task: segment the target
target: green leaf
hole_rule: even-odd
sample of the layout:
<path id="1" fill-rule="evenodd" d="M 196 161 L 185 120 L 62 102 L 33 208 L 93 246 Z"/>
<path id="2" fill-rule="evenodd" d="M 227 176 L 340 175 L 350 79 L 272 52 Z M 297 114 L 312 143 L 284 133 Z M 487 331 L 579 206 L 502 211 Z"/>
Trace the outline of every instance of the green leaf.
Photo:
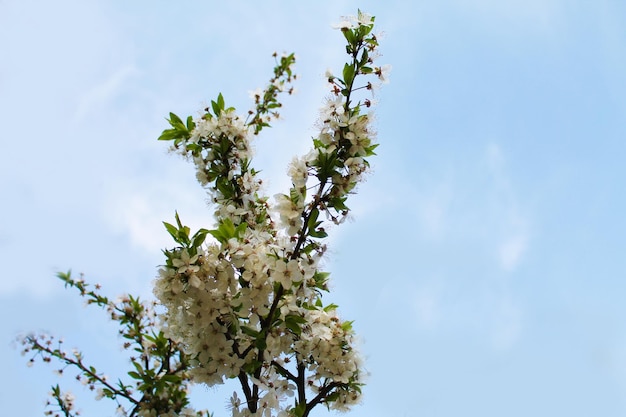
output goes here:
<path id="1" fill-rule="evenodd" d="M 226 178 L 222 176 L 218 176 L 216 183 L 216 186 L 220 192 L 221 193 L 222 193 L 225 199 L 229 199 L 234 195 L 233 186 L 231 182 Z"/>
<path id="2" fill-rule="evenodd" d="M 304 246 L 301 252 L 306 254 L 310 254 L 313 250 L 319 248 L 320 246 L 317 242 L 310 240 L 308 240 L 306 246 Z"/>
<path id="3" fill-rule="evenodd" d="M 108 398 L 112 398 L 113 394 L 113 391 L 111 389 L 107 388 L 103 388 L 102 390 L 102 394 Z"/>
<path id="4" fill-rule="evenodd" d="M 206 231 L 217 239 L 221 243 L 227 243 L 229 239 L 236 238 L 240 238 L 243 234 L 248 225 L 245 222 L 235 227 L 231 219 L 226 218 L 219 224 L 218 229 Z"/>
<path id="5" fill-rule="evenodd" d="M 367 36 L 372 30 L 374 26 L 373 24 L 369 25 L 364 25 L 360 27 L 360 32 L 363 37 Z M 374 18 L 371 19 L 374 20 Z"/>
<path id="6" fill-rule="evenodd" d="M 221 243 L 225 244 L 228 240 L 228 238 L 222 234 L 222 232 L 218 229 L 214 229 L 216 230 L 209 230 L 209 233 L 217 240 Z"/>
<path id="7" fill-rule="evenodd" d="M 144 373 L 144 369 L 142 367 L 138 362 L 134 361 L 133 360 L 133 364 L 137 370 L 139 374 L 143 374 Z"/>
<path id="8" fill-rule="evenodd" d="M 349 86 L 351 85 L 354 79 L 355 72 L 355 68 L 350 64 L 346 63 L 343 70 L 343 79 L 346 85 Z"/>
<path id="9" fill-rule="evenodd" d="M 182 378 L 178 375 L 171 374 L 167 374 L 162 377 L 161 378 L 162 381 L 176 384 L 181 382 L 182 380 Z"/>
<path id="10" fill-rule="evenodd" d="M 237 239 L 242 239 L 248 226 L 246 222 L 241 222 L 236 228 L 234 233 L 234 237 L 239 238 Z"/>
<path id="11" fill-rule="evenodd" d="M 327 282 L 329 278 L 330 274 L 329 272 L 324 272 L 316 271 L 313 277 L 314 281 L 315 279 L 316 287 L 320 288 L 324 287 Z M 319 308 L 323 305 L 320 303 Z"/>
<path id="12" fill-rule="evenodd" d="M 342 32 L 344 36 L 350 45 L 349 44 L 350 48 L 355 42 L 355 35 L 352 29 L 343 29 Z"/>
<path id="13" fill-rule="evenodd" d="M 374 155 L 376 154 L 373 151 L 380 145 L 378 144 L 374 144 L 366 148 L 369 155 L 367 156 Z"/>
<path id="14" fill-rule="evenodd" d="M 335 401 L 339 398 L 339 392 L 337 391 L 333 391 L 333 392 L 326 396 L 324 401 L 327 405 Z"/>
<path id="15" fill-rule="evenodd" d="M 225 218 L 221 223 L 219 227 L 223 232 L 226 237 L 230 238 L 235 237 L 236 229 L 234 225 L 234 224 L 230 218 Z"/>
<path id="16" fill-rule="evenodd" d="M 247 326 L 242 326 L 240 327 L 243 333 L 249 336 L 256 338 L 260 335 L 260 332 L 257 331 Z"/>
<path id="17" fill-rule="evenodd" d="M 264 350 L 267 348 L 267 344 L 266 339 L 265 337 L 259 337 L 255 339 L 254 345 L 260 350 Z"/>
<path id="18" fill-rule="evenodd" d="M 300 336 L 302 332 L 302 329 L 301 329 L 299 324 L 292 322 L 285 322 L 286 327 L 294 334 L 298 336 Z"/>
<path id="19" fill-rule="evenodd" d="M 307 224 L 308 229 L 310 230 L 314 230 L 320 223 L 316 222 L 319 216 L 319 209 L 315 206 L 311 211 Z"/>
<path id="20" fill-rule="evenodd" d="M 211 106 L 213 111 L 216 115 L 216 117 L 219 117 L 220 112 L 221 114 L 221 109 L 220 109 L 218 104 L 214 101 L 211 101 Z"/>
<path id="21" fill-rule="evenodd" d="M 170 113 L 170 117 L 169 121 L 172 126 L 173 127 L 177 130 L 181 130 L 183 131 L 187 130 L 180 117 L 175 114 L 171 112 Z"/>
<path id="22" fill-rule="evenodd" d="M 176 210 L 175 212 L 175 219 L 179 228 L 183 228 L 183 226 L 179 216 Z"/>
<path id="23" fill-rule="evenodd" d="M 209 231 L 206 229 L 201 229 L 196 232 L 192 238 L 192 246 L 197 248 L 201 246 L 204 242 Z"/>
<path id="24" fill-rule="evenodd" d="M 301 402 L 297 404 L 293 411 L 295 416 L 298 417 L 303 417 L 306 410 L 306 402 Z"/>
<path id="25" fill-rule="evenodd" d="M 211 103 L 212 109 L 215 115 L 215 116 L 219 117 L 225 106 L 225 102 L 222 94 L 220 92 L 217 99 L 217 101 L 212 101 Z"/>
<path id="26" fill-rule="evenodd" d="M 352 330 L 352 327 L 353 321 L 345 321 L 347 322 L 343 322 L 341 326 L 343 330 L 347 332 Z"/>
<path id="27" fill-rule="evenodd" d="M 254 360 L 248 363 L 247 363 L 242 366 L 242 369 L 250 375 L 253 375 L 254 373 L 262 364 L 260 361 L 254 361 Z"/>
<path id="28" fill-rule="evenodd" d="M 193 120 L 192 116 L 188 116 L 186 123 L 187 130 L 190 131 L 194 130 L 195 128 L 195 123 Z"/>
<path id="29" fill-rule="evenodd" d="M 188 234 L 189 232 L 189 228 L 187 227 L 182 228 L 184 229 L 179 229 L 178 234 L 178 242 L 186 247 L 189 246 L 190 241 L 189 240 Z"/>
<path id="30" fill-rule="evenodd" d="M 308 235 L 315 238 L 324 238 L 328 236 L 328 234 L 324 229 L 320 228 L 319 229 L 315 229 L 309 230 Z"/>
<path id="31" fill-rule="evenodd" d="M 319 149 L 317 159 L 313 162 L 313 166 L 317 168 L 317 172 L 316 176 L 320 181 L 324 181 L 338 173 L 336 168 L 342 164 L 338 159 L 336 150 L 330 153 L 323 152 Z"/>
<path id="32" fill-rule="evenodd" d="M 362 67 L 368 62 L 369 57 L 367 49 L 363 49 L 363 50 L 360 61 L 359 62 L 359 66 Z"/>
<path id="33" fill-rule="evenodd" d="M 338 308 L 338 305 L 332 303 L 323 308 L 324 311 L 327 312 L 335 310 Z"/>
<path id="34" fill-rule="evenodd" d="M 337 210 L 339 211 L 343 211 L 348 210 L 348 208 L 345 204 L 346 199 L 348 198 L 344 196 L 345 197 L 333 197 L 329 199 L 328 206 L 332 207 Z"/>
<path id="35" fill-rule="evenodd" d="M 306 189 L 301 189 L 299 190 L 294 187 L 292 187 L 291 189 L 290 187 L 290 192 L 289 199 L 296 205 L 298 205 L 298 202 L 306 198 Z"/>
<path id="36" fill-rule="evenodd" d="M 165 129 L 159 137 L 158 140 L 173 140 L 178 138 L 181 137 L 180 132 L 175 129 Z"/>
<path id="37" fill-rule="evenodd" d="M 281 367 L 277 367 L 273 369 L 277 372 L 277 373 L 286 378 L 288 378 L 289 374 L 289 372 L 283 368 Z"/>
<path id="38" fill-rule="evenodd" d="M 178 229 L 174 226 L 164 221 L 163 222 L 163 223 L 169 234 L 176 240 L 177 240 L 178 236 Z"/>
<path id="39" fill-rule="evenodd" d="M 308 321 L 305 318 L 299 315 L 295 314 L 289 314 L 285 317 L 285 321 L 288 322 L 292 322 L 300 324 L 304 324 Z"/>

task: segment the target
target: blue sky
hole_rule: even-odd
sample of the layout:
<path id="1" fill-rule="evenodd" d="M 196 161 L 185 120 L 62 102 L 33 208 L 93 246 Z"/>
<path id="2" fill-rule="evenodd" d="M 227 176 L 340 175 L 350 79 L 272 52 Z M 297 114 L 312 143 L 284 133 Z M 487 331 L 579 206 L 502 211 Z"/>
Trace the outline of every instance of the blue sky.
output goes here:
<path id="1" fill-rule="evenodd" d="M 0 285 L 0 352 L 8 361 L 0 386 L 0 415 L 40 416 L 49 386 L 57 380 L 50 366 L 28 367 L 10 343 L 18 332 L 43 329 L 65 337 L 68 347 L 76 346 L 111 376 L 123 374 L 125 364 L 114 327 L 56 282 L 55 272 L 72 268 L 113 295 L 125 292 L 147 296 L 168 239 L 161 224 L 177 211 L 193 227 L 210 226 L 211 216 L 189 164 L 165 152 L 165 144 L 156 142 L 168 111 L 192 115 L 219 92 L 242 112 L 249 107 L 248 91 L 264 85 L 272 68 L 271 52 L 297 52 L 298 95 L 286 99 L 282 121 L 258 140 L 256 166 L 262 169 L 271 195 L 287 186 L 286 166 L 293 154 L 305 152 L 325 90 L 323 73 L 342 66 L 342 36 L 329 25 L 359 8 L 376 15 L 378 29 L 384 31 L 381 62 L 393 65 L 390 83 L 377 93 L 379 146 L 373 173 L 353 199 L 354 221 L 332 230 L 329 266 L 334 288 L 328 299 L 337 303 L 344 318 L 353 318 L 371 374 L 362 405 L 349 414 L 358 417 L 389 416 L 622 416 L 626 414 L 626 224 L 625 169 L 626 99 L 626 6 L 617 1 L 539 0 L 475 0 L 267 2 L 131 2 L 0 0 L 0 116 L 2 121 L 0 253 L 4 270 Z M 226 416 L 224 392 L 201 388 L 194 390 L 195 405 Z M 90 393 L 73 388 L 86 415 L 111 415 L 106 403 L 93 403 Z"/>

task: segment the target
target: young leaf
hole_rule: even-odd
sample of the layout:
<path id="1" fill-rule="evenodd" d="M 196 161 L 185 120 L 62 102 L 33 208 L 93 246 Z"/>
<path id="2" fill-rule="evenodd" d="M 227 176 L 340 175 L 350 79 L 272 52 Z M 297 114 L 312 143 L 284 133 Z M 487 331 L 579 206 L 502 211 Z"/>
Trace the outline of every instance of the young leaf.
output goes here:
<path id="1" fill-rule="evenodd" d="M 186 123 L 186 126 L 188 131 L 192 131 L 195 127 L 195 123 L 193 120 L 192 116 L 188 116 Z"/>
<path id="2" fill-rule="evenodd" d="M 201 246 L 204 242 L 209 231 L 208 230 L 203 228 L 197 231 L 192 238 L 192 246 L 197 248 Z"/>
<path id="3" fill-rule="evenodd" d="M 318 228 L 320 229 L 312 229 L 308 231 L 309 236 L 316 238 L 324 238 L 328 236 L 327 232 L 322 228 Z"/>
<path id="4" fill-rule="evenodd" d="M 322 223 L 317 221 L 319 214 L 319 209 L 315 206 L 311 211 L 307 224 L 308 231 L 311 231 L 316 230 L 314 229 Z"/>
<path id="5" fill-rule="evenodd" d="M 178 229 L 174 226 L 164 221 L 163 222 L 163 223 L 169 234 L 173 237 L 176 242 L 178 238 Z"/>
<path id="6" fill-rule="evenodd" d="M 159 137 L 158 140 L 173 140 L 178 138 L 181 137 L 180 132 L 175 129 L 165 129 Z"/>
<path id="7" fill-rule="evenodd" d="M 219 117 L 222 111 L 224 111 L 225 103 L 223 96 L 220 92 L 217 99 L 217 101 L 212 101 L 211 104 L 215 116 Z"/>
<path id="8" fill-rule="evenodd" d="M 172 127 L 173 127 L 177 130 L 181 130 L 185 132 L 186 128 L 179 116 L 171 112 L 170 113 L 170 117 L 169 121 Z"/>
<path id="9" fill-rule="evenodd" d="M 354 79 L 355 71 L 354 67 L 350 64 L 346 63 L 343 70 L 343 79 L 346 85 L 349 86 L 351 85 Z"/>

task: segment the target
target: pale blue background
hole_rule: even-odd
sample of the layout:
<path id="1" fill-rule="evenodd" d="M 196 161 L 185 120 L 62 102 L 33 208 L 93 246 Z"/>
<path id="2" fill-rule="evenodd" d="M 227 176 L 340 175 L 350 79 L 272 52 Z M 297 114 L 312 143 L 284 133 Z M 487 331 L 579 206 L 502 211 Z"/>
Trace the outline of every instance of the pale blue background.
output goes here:
<path id="1" fill-rule="evenodd" d="M 18 332 L 43 329 L 65 337 L 68 348 L 79 345 L 91 361 L 114 377 L 125 371 L 120 341 L 102 313 L 87 309 L 53 277 L 56 271 L 72 269 L 103 285 L 108 295 L 129 292 L 147 296 L 168 239 L 160 221 L 171 220 L 175 209 L 193 227 L 210 226 L 211 217 L 190 165 L 166 153 L 166 145 L 156 141 L 169 111 L 192 115 L 219 92 L 243 112 L 249 107 L 247 92 L 263 85 L 271 73 L 273 50 L 297 52 L 298 94 L 285 100 L 283 121 L 258 140 L 256 165 L 268 180 L 268 193 L 279 192 L 286 184 L 286 165 L 293 154 L 308 150 L 317 111 L 325 94 L 323 74 L 327 68 L 341 69 L 343 40 L 330 24 L 360 8 L 377 16 L 384 62 L 394 65 L 390 84 L 378 93 L 379 156 L 373 160 L 374 171 L 352 202 L 354 221 L 332 230 L 330 261 L 334 288 L 327 300 L 339 303 L 343 317 L 353 318 L 371 374 L 362 405 L 349 414 L 356 417 L 392 416 L 427 417 L 626 416 L 626 244 L 626 170 L 626 4 L 619 1 L 587 0 L 260 1 L 68 1 L 4 0 L 0 2 L 0 171 L 1 210 L 0 353 L 6 362 L 0 385 L 0 416 L 41 416 L 48 386 L 56 381 L 51 366 L 28 367 L 10 343 Z M 65 384 L 77 394 L 79 407 L 89 416 L 112 415 L 113 407 L 72 385 L 72 373 Z M 195 389 L 194 404 L 225 416 L 226 391 Z"/>

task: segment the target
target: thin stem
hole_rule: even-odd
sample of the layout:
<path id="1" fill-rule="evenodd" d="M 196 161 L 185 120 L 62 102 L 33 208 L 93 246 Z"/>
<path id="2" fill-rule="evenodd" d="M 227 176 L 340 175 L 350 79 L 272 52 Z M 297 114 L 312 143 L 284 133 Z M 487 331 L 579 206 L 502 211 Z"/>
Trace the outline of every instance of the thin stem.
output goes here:
<path id="1" fill-rule="evenodd" d="M 306 394 L 305 371 L 305 367 L 304 362 L 298 359 L 297 371 L 298 371 L 297 381 L 298 397 L 298 404 L 306 404 Z"/>
<path id="2" fill-rule="evenodd" d="M 322 388 L 316 397 L 313 398 L 306 406 L 305 412 L 302 417 L 307 417 L 313 408 L 324 400 L 333 389 L 342 385 L 341 383 L 335 382 L 331 382 L 331 383 L 323 387 Z"/>
<path id="3" fill-rule="evenodd" d="M 248 383 L 248 377 L 245 371 L 242 369 L 238 375 L 238 378 L 242 387 L 242 389 L 246 398 L 246 402 L 248 406 L 248 408 L 251 412 L 255 412 L 257 407 L 256 401 L 251 391 L 250 387 Z"/>
<path id="4" fill-rule="evenodd" d="M 298 380 L 296 376 L 294 375 L 287 369 L 274 360 L 271 360 L 271 365 L 278 369 L 280 373 L 286 377 L 287 379 L 297 383 Z"/>
<path id="5" fill-rule="evenodd" d="M 81 360 L 75 360 L 70 358 L 58 351 L 46 347 L 42 345 L 32 336 L 30 339 L 33 348 L 41 352 L 45 352 L 59 359 L 69 365 L 77 366 L 81 371 L 90 378 L 97 381 L 104 386 L 112 391 L 117 396 L 121 396 L 136 405 L 140 403 L 132 397 L 125 388 L 122 390 L 118 390 L 117 388 L 110 384 L 103 378 L 99 376 L 84 365 Z"/>
<path id="6" fill-rule="evenodd" d="M 325 178 L 319 183 L 318 190 L 313 200 L 309 205 L 309 209 L 307 213 L 303 216 L 303 227 L 300 235 L 294 249 L 291 259 L 296 259 L 299 255 L 302 246 L 305 241 L 308 234 L 308 222 L 312 214 L 314 208 L 320 205 L 323 199 L 323 192 L 328 180 L 329 179 Z"/>

